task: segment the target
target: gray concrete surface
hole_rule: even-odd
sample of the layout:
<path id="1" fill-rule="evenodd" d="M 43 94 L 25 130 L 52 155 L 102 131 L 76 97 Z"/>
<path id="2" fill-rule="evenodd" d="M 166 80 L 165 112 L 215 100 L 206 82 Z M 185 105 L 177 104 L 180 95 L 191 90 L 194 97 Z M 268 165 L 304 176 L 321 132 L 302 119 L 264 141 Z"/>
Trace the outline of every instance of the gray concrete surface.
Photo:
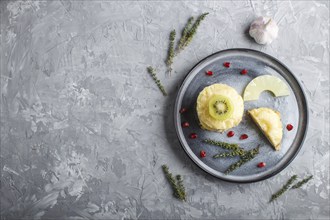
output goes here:
<path id="1" fill-rule="evenodd" d="M 329 1 L 208 1 L 179 2 L 163 1 L 31 1 L 1 1 L 1 168 L 1 219 L 216 219 L 329 219 Z M 294 72 L 304 87 L 310 107 L 310 125 L 307 138 L 301 151 L 293 163 L 278 175 L 265 181 L 251 184 L 234 184 L 221 181 L 203 172 L 190 161 L 179 145 L 172 122 L 173 103 L 179 86 L 187 71 L 202 58 L 216 51 L 236 47 L 244 47 L 263 51 L 281 60 Z M 198 15 L 203 12 L 210 12 L 191 45 L 175 59 L 174 71 L 171 77 L 166 76 L 164 62 L 170 29 L 180 30 L 190 15 Z M 258 15 L 270 15 L 280 24 L 279 38 L 269 46 L 261 46 L 254 43 L 245 32 L 249 24 Z M 189 200 L 183 203 L 172 197 L 171 190 L 161 170 L 163 163 L 169 164 L 171 172 L 183 174 Z M 271 194 L 275 191 L 293 174 L 301 175 L 314 174 L 314 180 L 298 190 L 291 191 L 272 204 L 267 203 Z M 145 70 L 149 64 L 158 68 L 159 76 L 169 93 L 169 97 L 163 97 Z"/>

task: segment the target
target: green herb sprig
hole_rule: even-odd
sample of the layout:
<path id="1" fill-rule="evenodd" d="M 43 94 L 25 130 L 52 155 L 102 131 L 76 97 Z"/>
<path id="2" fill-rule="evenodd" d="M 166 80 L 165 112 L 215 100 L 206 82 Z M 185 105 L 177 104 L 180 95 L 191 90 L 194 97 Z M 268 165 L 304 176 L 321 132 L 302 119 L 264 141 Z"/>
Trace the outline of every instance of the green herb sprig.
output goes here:
<path id="1" fill-rule="evenodd" d="M 237 151 L 227 152 L 216 154 L 212 157 L 215 158 L 224 158 L 231 157 L 242 156 L 246 153 L 243 151 L 239 150 Z"/>
<path id="2" fill-rule="evenodd" d="M 174 31 L 173 29 L 170 33 L 170 35 L 169 40 L 170 40 L 169 44 L 168 53 L 167 57 L 166 64 L 169 70 L 170 73 L 172 69 L 171 66 L 173 62 L 174 56 L 175 58 L 174 44 L 176 33 L 175 29 Z"/>
<path id="3" fill-rule="evenodd" d="M 228 168 L 225 172 L 226 176 L 227 175 L 231 172 L 239 168 L 244 164 L 251 160 L 252 159 L 254 158 L 248 157 L 244 158 L 243 158 L 236 162 L 230 165 Z"/>
<path id="4" fill-rule="evenodd" d="M 165 96 L 167 96 L 167 92 L 165 91 L 164 87 L 161 83 L 159 79 L 157 77 L 155 69 L 150 66 L 146 68 L 148 69 L 147 70 L 148 72 L 151 76 L 160 90 L 163 94 Z"/>
<path id="5" fill-rule="evenodd" d="M 259 154 L 260 146 L 259 144 L 257 147 L 252 149 L 253 150 L 247 151 L 247 155 L 248 154 L 252 156 L 255 156 Z"/>
<path id="6" fill-rule="evenodd" d="M 291 187 L 291 189 L 295 189 L 299 188 L 303 185 L 305 184 L 313 178 L 313 175 L 310 176 L 300 181 Z"/>
<path id="7" fill-rule="evenodd" d="M 175 44 L 176 32 L 177 31 L 173 30 L 170 32 L 169 41 L 169 45 L 168 50 L 167 57 L 165 62 L 168 69 L 168 72 L 171 74 L 173 61 L 175 56 L 187 46 L 188 46 L 190 42 L 191 42 L 197 31 L 197 30 L 201 23 L 205 18 L 208 13 L 202 13 L 196 20 L 193 25 L 193 23 L 194 17 L 190 17 L 187 22 L 182 31 L 181 37 L 177 43 L 176 50 L 175 48 Z"/>
<path id="8" fill-rule="evenodd" d="M 182 201 L 186 201 L 186 197 L 185 186 L 184 188 L 182 177 L 179 175 L 176 176 L 176 180 L 173 176 L 172 173 L 169 172 L 169 169 L 167 165 L 162 165 L 162 168 L 165 175 L 172 188 L 174 196 Z"/>
<path id="9" fill-rule="evenodd" d="M 183 184 L 183 180 L 181 176 L 182 175 L 177 175 L 176 177 L 177 181 L 177 185 L 179 194 L 179 198 L 181 198 L 181 200 L 186 201 L 186 195 L 185 188 Z"/>
<path id="10" fill-rule="evenodd" d="M 192 23 L 194 19 L 194 17 L 190 17 L 187 22 L 184 28 L 183 29 L 180 40 L 179 41 L 177 48 L 177 52 L 182 50 L 186 41 L 187 35 L 189 32 L 189 31 L 191 28 Z"/>
<path id="11" fill-rule="evenodd" d="M 217 141 L 208 139 L 206 139 L 202 142 L 209 144 L 217 146 L 222 148 L 226 150 L 230 150 L 232 152 L 222 152 L 214 155 L 213 158 L 223 158 L 239 156 L 240 160 L 230 165 L 226 171 L 225 172 L 226 175 L 242 166 L 244 164 L 248 162 L 254 158 L 257 154 L 259 154 L 260 145 L 257 147 L 251 150 L 247 151 L 242 148 L 237 144 L 231 144 L 224 142 Z"/>
<path id="12" fill-rule="evenodd" d="M 192 20 L 190 17 L 184 29 L 183 30 L 182 38 L 180 39 L 178 47 L 178 52 L 179 52 L 189 45 L 190 41 L 191 42 L 197 31 L 197 30 L 201 23 L 209 13 L 203 13 L 198 17 L 192 26 L 191 26 Z M 190 25 L 191 27 L 189 30 Z M 181 40 L 181 44 L 180 42 Z"/>
<path id="13" fill-rule="evenodd" d="M 244 155 L 240 157 L 241 159 L 235 163 L 229 166 L 229 167 L 225 172 L 226 175 L 242 166 L 244 164 L 248 162 L 254 158 L 258 153 L 259 155 L 259 146 L 249 151 L 246 151 Z"/>
<path id="14" fill-rule="evenodd" d="M 224 149 L 230 150 L 237 151 L 241 149 L 238 144 L 231 144 L 224 142 L 217 141 L 208 139 L 206 139 L 202 141 L 208 144 L 213 145 L 220 147 Z"/>
<path id="15" fill-rule="evenodd" d="M 297 175 L 293 175 L 281 189 L 271 196 L 270 203 L 277 199 L 287 191 L 295 180 L 297 179 Z"/>

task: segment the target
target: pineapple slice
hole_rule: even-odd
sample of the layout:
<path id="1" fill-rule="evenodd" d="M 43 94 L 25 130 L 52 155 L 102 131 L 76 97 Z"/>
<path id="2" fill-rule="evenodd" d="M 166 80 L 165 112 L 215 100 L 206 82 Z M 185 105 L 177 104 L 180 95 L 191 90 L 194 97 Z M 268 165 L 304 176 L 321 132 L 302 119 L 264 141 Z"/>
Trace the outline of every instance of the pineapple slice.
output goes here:
<path id="1" fill-rule="evenodd" d="M 280 113 L 272 109 L 268 108 L 256 108 L 258 109 L 253 109 L 248 111 L 249 114 L 260 129 L 270 142 L 275 149 L 276 151 L 280 150 L 281 146 L 281 142 L 283 134 L 283 127 L 282 125 Z"/>
<path id="2" fill-rule="evenodd" d="M 267 90 L 273 93 L 276 97 L 279 96 L 286 96 L 290 94 L 289 88 L 288 87 L 280 78 L 270 75 L 264 75 L 257 77 L 254 79 L 246 86 L 243 97 L 244 101 L 258 100 L 259 97 L 262 92 Z"/>

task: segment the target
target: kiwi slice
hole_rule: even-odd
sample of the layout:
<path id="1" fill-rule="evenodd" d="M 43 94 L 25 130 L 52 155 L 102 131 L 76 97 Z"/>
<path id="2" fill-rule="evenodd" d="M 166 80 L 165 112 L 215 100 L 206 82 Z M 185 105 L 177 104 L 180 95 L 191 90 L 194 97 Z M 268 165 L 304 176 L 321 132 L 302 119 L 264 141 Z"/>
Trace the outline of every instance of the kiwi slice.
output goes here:
<path id="1" fill-rule="evenodd" d="M 213 95 L 209 101 L 209 113 L 211 116 L 212 117 L 217 120 L 222 120 L 222 121 L 227 119 L 232 115 L 233 111 L 233 106 L 229 98 L 226 97 L 221 95 Z"/>

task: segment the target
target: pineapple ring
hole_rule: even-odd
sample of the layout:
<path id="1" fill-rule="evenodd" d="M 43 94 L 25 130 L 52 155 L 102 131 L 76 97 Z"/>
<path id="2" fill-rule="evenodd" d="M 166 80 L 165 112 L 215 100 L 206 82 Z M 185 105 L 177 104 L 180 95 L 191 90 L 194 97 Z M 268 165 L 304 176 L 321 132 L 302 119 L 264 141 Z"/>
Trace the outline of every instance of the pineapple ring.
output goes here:
<path id="1" fill-rule="evenodd" d="M 201 127 L 204 129 L 212 131 L 222 132 L 238 125 L 241 121 L 243 116 L 244 110 L 244 105 L 242 97 L 239 95 L 235 89 L 227 85 L 223 84 L 214 84 L 204 88 L 200 93 L 197 99 L 197 104 L 196 108 Z M 231 101 L 233 110 L 232 114 L 227 119 L 223 120 L 217 120 L 212 117 L 209 113 L 209 100 L 215 95 L 219 95 L 223 96 L 227 98 Z"/>
<path id="2" fill-rule="evenodd" d="M 244 101 L 247 101 L 258 100 L 260 95 L 263 91 L 269 91 L 273 93 L 276 97 L 281 96 L 286 96 L 290 94 L 289 88 L 288 87 L 280 78 L 270 75 L 263 75 L 253 79 L 246 87 L 244 93 L 243 98 L 244 96 Z"/>

